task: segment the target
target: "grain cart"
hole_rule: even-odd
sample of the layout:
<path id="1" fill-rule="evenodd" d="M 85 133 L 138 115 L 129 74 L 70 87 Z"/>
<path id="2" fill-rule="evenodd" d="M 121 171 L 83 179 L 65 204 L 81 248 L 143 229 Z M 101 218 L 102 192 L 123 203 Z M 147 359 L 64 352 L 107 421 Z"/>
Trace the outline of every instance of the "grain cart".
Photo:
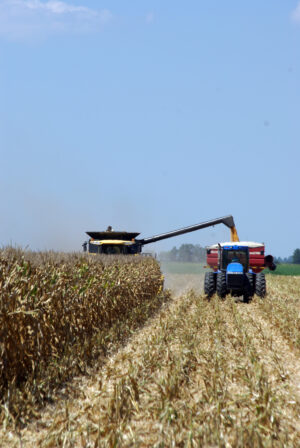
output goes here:
<path id="1" fill-rule="evenodd" d="M 207 264 L 214 271 L 206 272 L 205 276 L 204 285 L 205 294 L 210 298 L 216 291 L 220 298 L 224 299 L 228 293 L 234 296 L 243 296 L 243 301 L 247 303 L 253 297 L 254 293 L 261 297 L 266 296 L 266 285 L 265 274 L 261 271 L 267 267 L 271 270 L 276 270 L 272 255 L 265 256 L 265 248 L 264 244 L 252 242 L 225 242 L 227 243 L 216 244 L 207 248 Z"/>

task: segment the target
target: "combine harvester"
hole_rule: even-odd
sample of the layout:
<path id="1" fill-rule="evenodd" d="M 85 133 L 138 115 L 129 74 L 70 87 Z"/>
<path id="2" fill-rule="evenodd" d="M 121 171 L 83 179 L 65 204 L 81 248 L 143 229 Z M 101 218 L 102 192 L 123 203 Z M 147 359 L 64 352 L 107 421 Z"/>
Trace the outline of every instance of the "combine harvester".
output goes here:
<path id="1" fill-rule="evenodd" d="M 148 238 L 138 239 L 139 233 L 134 233 L 114 231 L 109 226 L 107 231 L 99 232 L 86 232 L 90 239 L 83 244 L 83 250 L 87 253 L 117 255 L 121 254 L 128 255 L 133 255 L 142 253 L 143 246 L 152 243 L 223 223 L 225 225 L 230 228 L 231 236 L 231 242 L 221 243 L 216 244 L 207 248 L 207 264 L 213 270 L 205 273 L 204 288 L 205 293 L 209 299 L 216 291 L 220 298 L 224 299 L 228 293 L 234 296 L 243 296 L 244 302 L 249 302 L 254 293 L 263 298 L 266 294 L 266 285 L 265 276 L 262 270 L 267 267 L 271 270 L 276 270 L 272 255 L 265 256 L 265 248 L 264 244 L 252 242 L 240 242 L 232 215 L 226 216 Z"/>

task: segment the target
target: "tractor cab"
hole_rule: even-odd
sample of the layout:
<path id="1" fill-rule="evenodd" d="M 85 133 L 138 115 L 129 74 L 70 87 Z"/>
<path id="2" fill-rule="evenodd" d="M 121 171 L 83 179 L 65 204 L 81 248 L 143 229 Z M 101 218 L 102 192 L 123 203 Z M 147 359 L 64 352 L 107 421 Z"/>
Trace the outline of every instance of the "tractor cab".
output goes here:
<path id="1" fill-rule="evenodd" d="M 220 247 L 220 258 L 219 256 L 220 264 L 220 270 L 225 271 L 237 269 L 237 265 L 241 266 L 240 267 L 237 272 L 242 272 L 244 273 L 248 271 L 249 267 L 249 248 L 246 246 L 233 245 L 231 246 L 226 246 Z"/>
<path id="2" fill-rule="evenodd" d="M 246 274 L 249 268 L 249 250 L 248 246 L 232 245 L 224 245 L 223 247 L 219 246 L 220 255 L 219 259 L 220 261 L 219 271 L 221 275 L 218 281 L 222 283 L 221 290 L 228 291 L 234 296 L 245 295 L 245 301 L 247 301 L 250 293 L 247 288 L 248 280 Z"/>

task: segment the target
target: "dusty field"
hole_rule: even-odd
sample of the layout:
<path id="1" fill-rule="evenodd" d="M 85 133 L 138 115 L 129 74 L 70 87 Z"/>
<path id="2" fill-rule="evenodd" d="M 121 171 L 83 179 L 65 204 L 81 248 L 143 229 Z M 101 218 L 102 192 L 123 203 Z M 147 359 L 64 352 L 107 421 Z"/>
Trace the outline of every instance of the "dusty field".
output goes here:
<path id="1" fill-rule="evenodd" d="M 231 299 L 222 302 L 215 297 L 208 303 L 201 293 L 202 286 L 195 277 L 169 277 L 166 283 L 174 289 L 173 299 L 141 329 L 135 332 L 126 346 L 122 348 L 100 368 L 73 381 L 68 393 L 44 409 L 42 413 L 26 427 L 16 432 L 3 428 L 0 437 L 0 446 L 32 447 L 210 447 L 300 447 L 300 371 L 299 353 L 300 347 L 300 277 L 268 277 L 269 295 L 264 301 L 256 298 L 249 304 L 237 303 Z M 197 285 L 196 292 L 184 293 L 187 283 Z"/>
<path id="2" fill-rule="evenodd" d="M 176 297 L 184 294 L 191 290 L 194 290 L 194 292 L 201 294 L 203 293 L 203 288 L 204 274 L 178 274 L 164 273 L 165 279 L 165 288 L 170 289 L 172 293 L 173 297 Z"/>

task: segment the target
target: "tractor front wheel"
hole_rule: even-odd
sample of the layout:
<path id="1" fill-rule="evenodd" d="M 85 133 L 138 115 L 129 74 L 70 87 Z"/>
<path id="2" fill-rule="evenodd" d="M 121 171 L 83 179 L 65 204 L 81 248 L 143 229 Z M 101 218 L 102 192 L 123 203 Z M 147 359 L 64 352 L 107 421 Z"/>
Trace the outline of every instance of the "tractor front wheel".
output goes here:
<path id="1" fill-rule="evenodd" d="M 215 275 L 214 272 L 206 272 L 205 274 L 204 287 L 204 291 L 207 297 L 208 298 L 213 297 L 211 296 L 215 293 L 216 289 Z"/>
<path id="2" fill-rule="evenodd" d="M 218 296 L 223 299 L 226 297 L 227 291 L 226 278 L 226 274 L 225 272 L 221 272 L 217 274 L 217 284 L 216 288 Z"/>
<path id="3" fill-rule="evenodd" d="M 250 289 L 250 295 L 253 296 L 255 291 L 255 274 L 253 273 L 247 273 L 246 275 L 248 283 L 248 285 Z"/>
<path id="4" fill-rule="evenodd" d="M 244 303 L 248 303 L 250 302 L 252 298 L 254 293 L 253 278 L 253 274 L 251 273 L 247 273 L 245 279 L 243 295 L 243 301 Z"/>

